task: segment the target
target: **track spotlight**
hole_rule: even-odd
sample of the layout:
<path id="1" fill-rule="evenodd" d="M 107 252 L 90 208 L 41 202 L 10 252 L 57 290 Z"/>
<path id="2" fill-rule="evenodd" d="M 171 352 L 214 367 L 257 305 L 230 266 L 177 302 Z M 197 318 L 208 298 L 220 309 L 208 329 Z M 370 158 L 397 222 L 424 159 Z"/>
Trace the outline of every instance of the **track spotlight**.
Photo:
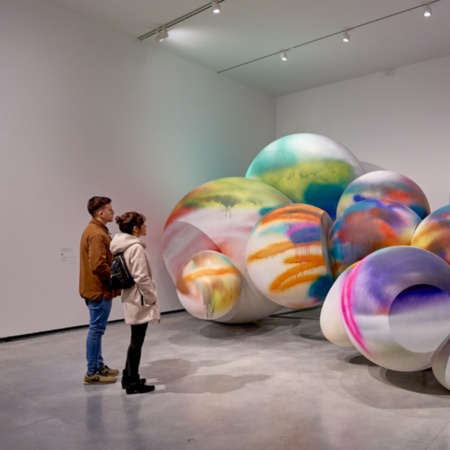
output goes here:
<path id="1" fill-rule="evenodd" d="M 155 40 L 158 42 L 163 42 L 169 36 L 167 30 L 164 28 L 162 28 L 157 34 Z"/>
<path id="2" fill-rule="evenodd" d="M 432 14 L 431 7 L 427 4 L 426 4 L 423 9 L 423 13 L 424 17 L 430 17 Z"/>
<path id="3" fill-rule="evenodd" d="M 288 55 L 286 51 L 284 49 L 281 53 L 280 57 L 282 61 L 287 61 L 288 59 Z"/>
<path id="4" fill-rule="evenodd" d="M 217 14 L 221 12 L 221 7 L 217 1 L 213 1 L 211 2 L 212 12 L 215 14 Z"/>
<path id="5" fill-rule="evenodd" d="M 343 34 L 342 38 L 343 42 L 347 43 L 350 42 L 350 37 L 348 32 L 346 30 Z"/>

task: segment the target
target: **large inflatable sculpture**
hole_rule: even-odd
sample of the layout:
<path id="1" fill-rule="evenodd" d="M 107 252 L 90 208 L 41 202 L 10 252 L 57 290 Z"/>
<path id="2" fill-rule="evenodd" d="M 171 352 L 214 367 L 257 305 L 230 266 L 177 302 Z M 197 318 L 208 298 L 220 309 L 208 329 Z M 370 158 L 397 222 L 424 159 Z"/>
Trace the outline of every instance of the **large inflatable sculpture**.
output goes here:
<path id="1" fill-rule="evenodd" d="M 179 201 L 167 219 L 162 238 L 163 257 L 170 276 L 176 286 L 179 299 L 186 310 L 198 318 L 230 323 L 237 323 L 264 318 L 283 307 L 305 308 L 322 303 L 334 280 L 331 270 L 327 237 L 337 210 L 338 202 L 346 187 L 363 173 L 362 166 L 350 151 L 327 137 L 313 134 L 295 134 L 279 139 L 262 150 L 251 164 L 245 178 L 234 177 L 211 181 L 195 189 Z"/>
<path id="2" fill-rule="evenodd" d="M 233 177 L 214 180 L 199 186 L 180 200 L 167 219 L 162 238 L 163 257 L 169 274 L 176 287 L 180 302 L 188 312 L 200 319 L 231 323 L 239 323 L 263 319 L 284 307 L 300 309 L 321 305 L 320 326 L 325 337 L 334 345 L 354 347 L 375 364 L 394 370 L 413 371 L 431 367 L 438 381 L 450 390 L 450 212 L 450 205 L 431 213 L 427 198 L 418 185 L 404 175 L 388 171 L 376 171 L 365 174 L 360 163 L 348 149 L 324 136 L 304 132 L 280 138 L 263 149 L 252 162 L 244 178 Z"/>

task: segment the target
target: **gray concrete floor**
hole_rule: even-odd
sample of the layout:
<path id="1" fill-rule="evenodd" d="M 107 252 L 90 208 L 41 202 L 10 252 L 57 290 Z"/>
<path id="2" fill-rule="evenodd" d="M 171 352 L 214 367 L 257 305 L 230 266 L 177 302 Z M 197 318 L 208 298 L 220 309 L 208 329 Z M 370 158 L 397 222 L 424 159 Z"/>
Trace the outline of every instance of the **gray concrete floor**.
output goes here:
<path id="1" fill-rule="evenodd" d="M 430 371 L 407 373 L 389 371 L 372 364 L 355 350 L 336 347 L 325 340 L 321 334 L 318 319 L 320 310 L 316 309 L 266 319 L 247 325 L 226 325 L 198 320 L 185 312 L 164 314 L 160 325 L 150 325 L 143 351 L 141 375 L 157 386 L 155 392 L 143 395 L 126 395 L 118 382 L 107 386 L 84 386 L 86 328 L 0 343 L 0 450 L 121 450 L 302 449 L 315 450 L 338 449 L 354 450 L 388 449 L 429 450 L 450 449 L 450 393 L 438 384 Z M 129 327 L 121 322 L 109 324 L 104 339 L 104 356 L 109 366 L 122 369 L 129 338 Z"/>

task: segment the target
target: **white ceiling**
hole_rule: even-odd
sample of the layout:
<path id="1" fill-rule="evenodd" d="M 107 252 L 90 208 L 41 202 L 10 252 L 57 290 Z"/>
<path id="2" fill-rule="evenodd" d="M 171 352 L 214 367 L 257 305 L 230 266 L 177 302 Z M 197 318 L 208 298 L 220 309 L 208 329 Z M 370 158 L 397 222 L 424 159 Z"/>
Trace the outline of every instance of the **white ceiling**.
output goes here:
<path id="1" fill-rule="evenodd" d="M 398 67 L 438 57 L 450 55 L 450 0 L 430 1 L 433 14 L 428 20 L 423 17 L 422 5 L 427 1 L 415 0 L 225 0 L 221 3 L 222 13 L 214 14 L 208 9 L 170 28 L 168 40 L 157 44 L 154 36 L 142 41 L 141 45 L 154 45 L 203 66 L 252 86 L 274 96 L 279 96 L 381 71 L 389 71 Z M 208 3 L 204 0 L 52 0 L 59 4 L 137 38 Z M 341 31 L 350 29 L 351 42 L 343 44 Z M 284 49 L 290 49 L 288 61 L 282 62 L 278 53 Z M 263 59 L 229 70 L 224 70 L 259 58 Z M 420 6 L 421 7 L 400 14 L 396 13 Z M 271 57 L 261 58 L 274 53 Z"/>

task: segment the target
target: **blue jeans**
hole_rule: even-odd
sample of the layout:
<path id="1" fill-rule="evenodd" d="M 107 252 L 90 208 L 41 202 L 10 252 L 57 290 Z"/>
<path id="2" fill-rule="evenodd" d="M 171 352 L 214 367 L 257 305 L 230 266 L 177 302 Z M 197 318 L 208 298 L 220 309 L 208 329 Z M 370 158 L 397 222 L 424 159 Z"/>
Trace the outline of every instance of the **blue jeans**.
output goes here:
<path id="1" fill-rule="evenodd" d="M 104 363 L 102 355 L 102 337 L 105 331 L 112 306 L 112 300 L 106 300 L 102 297 L 101 301 L 92 301 L 86 300 L 86 303 L 89 309 L 90 315 L 90 320 L 88 333 L 86 341 L 87 374 L 91 375 L 100 370 L 104 367 Z"/>

